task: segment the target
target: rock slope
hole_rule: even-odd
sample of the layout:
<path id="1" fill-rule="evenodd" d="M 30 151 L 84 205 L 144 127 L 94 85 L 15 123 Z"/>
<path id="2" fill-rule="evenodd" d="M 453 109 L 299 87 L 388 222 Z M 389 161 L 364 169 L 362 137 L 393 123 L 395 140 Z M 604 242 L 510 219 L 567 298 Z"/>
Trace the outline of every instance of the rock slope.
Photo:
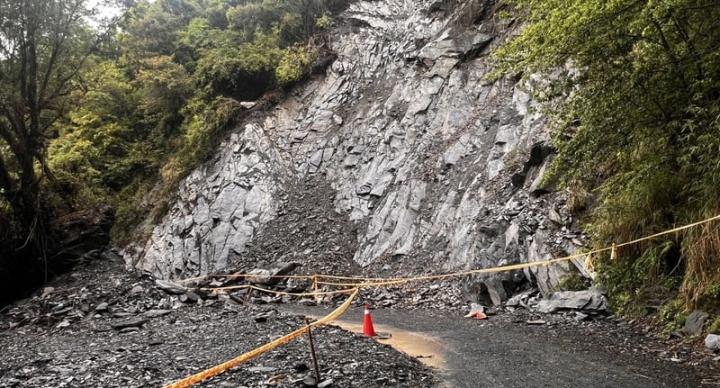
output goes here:
<path id="1" fill-rule="evenodd" d="M 178 278 L 216 271 L 231 266 L 243 266 L 262 259 L 303 261 L 304 256 L 329 257 L 346 269 L 356 265 L 374 274 L 445 271 L 541 260 L 575 250 L 586 243 L 566 209 L 563 193 L 548 193 L 541 176 L 553 154 L 546 123 L 529 94 L 530 83 L 507 78 L 491 82 L 487 76 L 492 69 L 488 55 L 491 49 L 508 37 L 515 27 L 512 21 L 497 22 L 493 0 L 384 0 L 354 2 L 337 20 L 329 44 L 338 57 L 324 73 L 295 88 L 286 99 L 260 119 L 249 120 L 236 128 L 218 147 L 216 157 L 196 169 L 179 187 L 177 200 L 146 242 L 125 249 L 127 263 L 165 278 Z M 304 224 L 325 223 L 326 227 L 273 227 L 299 241 L 276 249 L 271 257 L 252 249 L 270 222 L 283 224 L 287 214 L 313 214 L 294 211 L 301 196 L 303 207 L 314 202 L 306 183 L 313 179 L 320 182 L 315 206 L 323 212 L 331 211 L 336 215 L 307 220 Z M 549 291 L 570 269 L 572 264 L 479 280 L 481 289 L 491 289 L 503 299 L 516 282 L 531 279 L 544 291 Z M 307 231 L 332 232 L 335 228 L 352 237 L 333 239 Z M 298 197 L 298 186 L 307 192 Z"/>

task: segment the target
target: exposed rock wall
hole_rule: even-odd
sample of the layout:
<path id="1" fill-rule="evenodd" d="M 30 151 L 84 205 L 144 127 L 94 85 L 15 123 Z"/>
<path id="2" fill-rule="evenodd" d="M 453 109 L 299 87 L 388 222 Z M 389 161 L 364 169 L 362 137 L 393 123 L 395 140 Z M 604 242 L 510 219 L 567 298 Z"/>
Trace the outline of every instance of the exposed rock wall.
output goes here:
<path id="1" fill-rule="evenodd" d="M 491 69 L 487 53 L 512 30 L 492 23 L 493 1 L 382 0 L 356 2 L 339 17 L 330 43 L 338 58 L 323 74 L 298 87 L 264 119 L 244 123 L 219 146 L 216 158 L 192 173 L 180 186 L 179 198 L 147 242 L 127 251 L 128 262 L 167 278 L 189 276 L 225 268 L 229 256 L 241 261 L 249 243 L 282 208 L 294 205 L 283 200 L 296 182 L 321 175 L 335 191 L 334 209 L 358 227 L 353 261 L 374 272 L 431 271 L 485 267 L 516 262 L 540 260 L 575 249 L 584 243 L 563 206 L 562 194 L 547 193 L 540 178 L 551 156 L 547 126 L 525 86 L 510 78 L 492 82 L 485 77 Z M 546 292 L 565 274 L 561 267 L 528 272 Z M 487 283 L 506 280 L 494 278 Z"/>

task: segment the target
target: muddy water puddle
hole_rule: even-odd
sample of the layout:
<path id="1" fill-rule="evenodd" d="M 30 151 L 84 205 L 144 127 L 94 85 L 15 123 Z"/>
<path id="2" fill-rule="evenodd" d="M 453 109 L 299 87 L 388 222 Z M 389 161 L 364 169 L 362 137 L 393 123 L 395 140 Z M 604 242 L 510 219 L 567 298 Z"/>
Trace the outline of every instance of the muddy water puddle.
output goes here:
<path id="1" fill-rule="evenodd" d="M 416 358 L 425 365 L 438 369 L 445 369 L 444 346 L 439 340 L 433 337 L 422 333 L 407 331 L 390 326 L 375 323 L 374 328 L 380 337 L 389 336 L 389 338 L 377 338 L 377 341 L 381 343 L 386 344 L 412 357 Z M 332 323 L 332 325 L 338 326 L 345 330 L 362 334 L 363 330 L 362 324 L 339 320 Z"/>

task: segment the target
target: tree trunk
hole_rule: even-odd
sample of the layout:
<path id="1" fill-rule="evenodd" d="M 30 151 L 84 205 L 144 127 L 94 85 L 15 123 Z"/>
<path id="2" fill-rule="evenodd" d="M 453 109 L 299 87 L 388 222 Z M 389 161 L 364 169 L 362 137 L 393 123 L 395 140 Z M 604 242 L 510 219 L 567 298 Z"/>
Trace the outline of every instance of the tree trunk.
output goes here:
<path id="1" fill-rule="evenodd" d="M 38 200 L 38 184 L 34 168 L 34 158 L 31 156 L 26 156 L 20 161 L 21 169 L 21 184 L 19 190 L 19 195 L 20 199 L 18 216 L 23 227 L 23 231 L 28 233 L 28 237 L 33 237 L 29 235 L 33 232 L 32 230 L 35 223 L 39 205 Z"/>

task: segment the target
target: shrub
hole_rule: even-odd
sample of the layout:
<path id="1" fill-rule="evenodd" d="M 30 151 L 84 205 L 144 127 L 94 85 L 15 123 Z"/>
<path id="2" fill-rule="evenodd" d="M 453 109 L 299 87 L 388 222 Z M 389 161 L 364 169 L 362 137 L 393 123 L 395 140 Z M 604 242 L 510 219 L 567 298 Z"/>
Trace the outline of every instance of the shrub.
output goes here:
<path id="1" fill-rule="evenodd" d="M 310 46 L 296 46 L 283 51 L 283 55 L 275 72 L 276 78 L 281 85 L 288 85 L 299 81 L 304 75 L 308 73 L 317 56 L 316 50 Z"/>
<path id="2" fill-rule="evenodd" d="M 586 0 L 510 0 L 525 22 L 518 34 L 494 53 L 499 69 L 493 74 L 544 74 L 547 82 L 535 91 L 537 97 L 548 101 L 547 112 L 554 131 L 554 144 L 558 151 L 549 173 L 566 187 L 581 187 L 579 199 L 570 203 L 577 211 L 588 210 L 589 228 L 598 246 L 630 240 L 720 214 L 720 165 L 717 161 L 717 151 L 720 147 L 720 59 L 715 46 L 720 39 L 718 25 L 707 21 L 720 19 L 720 3 L 706 4 L 699 8 L 695 0 L 667 0 L 650 2 Z M 605 279 L 613 296 L 635 299 L 654 294 L 673 269 L 682 279 L 681 293 L 689 307 L 698 306 L 707 287 L 720 281 L 720 223 L 713 223 L 629 249 L 616 262 L 607 263 Z M 584 197 L 595 199 L 594 206 L 586 209 Z M 661 253 L 669 244 L 677 251 L 671 255 Z M 668 282 L 677 288 L 678 281 Z"/>

